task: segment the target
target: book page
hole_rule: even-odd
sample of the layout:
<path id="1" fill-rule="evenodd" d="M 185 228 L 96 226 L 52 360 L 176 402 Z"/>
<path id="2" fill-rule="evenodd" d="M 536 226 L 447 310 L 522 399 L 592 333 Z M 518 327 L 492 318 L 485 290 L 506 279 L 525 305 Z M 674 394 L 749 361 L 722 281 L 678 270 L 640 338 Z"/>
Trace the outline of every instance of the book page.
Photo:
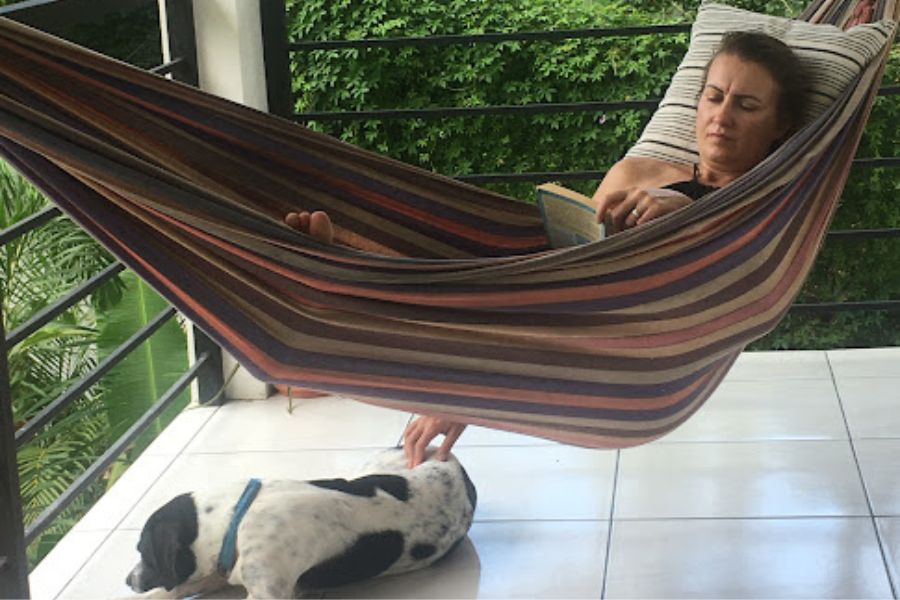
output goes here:
<path id="1" fill-rule="evenodd" d="M 537 202 L 542 214 L 546 231 L 552 247 L 559 248 L 590 243 L 604 238 L 603 226 L 597 222 L 596 205 L 591 198 L 557 184 L 548 183 L 538 186 L 536 190 Z"/>

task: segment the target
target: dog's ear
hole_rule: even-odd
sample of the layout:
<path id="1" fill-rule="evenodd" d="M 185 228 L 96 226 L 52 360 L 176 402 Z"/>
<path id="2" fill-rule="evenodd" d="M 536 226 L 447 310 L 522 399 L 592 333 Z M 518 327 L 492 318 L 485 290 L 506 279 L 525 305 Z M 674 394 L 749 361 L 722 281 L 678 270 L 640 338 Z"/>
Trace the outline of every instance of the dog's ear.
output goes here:
<path id="1" fill-rule="evenodd" d="M 151 535 L 151 546 L 157 568 L 157 573 L 160 579 L 160 584 L 169 591 L 186 581 L 196 568 L 196 560 L 189 546 L 183 538 L 183 532 L 176 521 L 162 521 L 157 524 Z"/>
<path id="2" fill-rule="evenodd" d="M 196 509 L 192 496 L 185 494 L 175 498 L 155 512 L 150 518 L 144 528 L 139 546 L 144 564 L 153 573 L 154 587 L 162 586 L 169 590 L 186 581 L 196 568 L 196 560 L 190 547 L 196 538 L 198 531 Z"/>

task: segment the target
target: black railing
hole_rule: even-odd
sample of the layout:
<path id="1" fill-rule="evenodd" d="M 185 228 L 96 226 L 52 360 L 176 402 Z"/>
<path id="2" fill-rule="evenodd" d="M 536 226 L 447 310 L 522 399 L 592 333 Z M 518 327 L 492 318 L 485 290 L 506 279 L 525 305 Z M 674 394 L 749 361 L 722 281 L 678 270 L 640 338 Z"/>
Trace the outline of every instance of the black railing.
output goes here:
<path id="1" fill-rule="evenodd" d="M 491 33 L 468 35 L 445 35 L 374 39 L 291 41 L 281 48 L 282 53 L 384 48 L 427 47 L 454 45 L 493 44 L 513 41 L 526 42 L 652 35 L 667 35 L 690 32 L 691 24 L 670 24 L 666 25 L 550 31 Z M 485 116 L 530 115 L 561 113 L 609 112 L 619 110 L 655 110 L 661 98 L 649 99 L 612 102 L 539 103 L 523 105 L 497 105 L 470 107 L 403 108 L 347 111 L 314 111 L 296 112 L 283 102 L 279 105 L 281 114 L 299 122 L 320 122 L 376 120 L 439 119 Z M 606 170 L 580 170 L 575 171 L 507 172 L 450 175 L 458 179 L 472 184 L 565 182 L 601 180 Z M 868 302 L 830 302 L 811 304 L 794 303 L 791 310 L 810 313 L 875 310 L 900 310 L 900 299 Z M 876 228 L 863 230 L 835 230 L 828 233 L 828 240 L 852 240 L 900 237 L 900 228 Z M 291 89 L 289 64 L 268 71 L 268 85 L 281 89 L 280 96 Z M 853 160 L 853 168 L 900 167 L 900 156 L 883 158 L 858 158 Z M 889 83 L 879 89 L 878 96 L 891 96 L 900 93 L 900 85 Z"/>
<path id="2" fill-rule="evenodd" d="M 169 389 L 25 529 L 18 476 L 17 450 L 30 441 L 48 424 L 87 392 L 161 327 L 176 317 L 174 307 L 164 310 L 107 357 L 89 373 L 43 407 L 40 412 L 16 429 L 13 418 L 8 361 L 9 351 L 81 301 L 87 298 L 125 269 L 121 263 L 114 262 L 42 310 L 33 315 L 7 335 L 0 321 L 0 468 L 0 597 L 25 597 L 29 595 L 26 550 L 89 485 L 98 480 L 144 431 L 148 429 L 164 410 L 175 402 L 192 382 L 197 382 L 199 401 L 211 401 L 222 390 L 221 352 L 215 344 L 199 331 L 195 332 L 196 361 Z M 110 14 L 155 6 L 156 0 L 31 0 L 0 8 L 0 15 L 55 34 L 58 27 L 95 23 Z M 197 84 L 196 54 L 191 3 L 180 0 L 166 0 L 171 60 L 150 70 L 190 84 Z M 0 247 L 47 225 L 61 214 L 57 208 L 49 207 L 0 232 Z"/>

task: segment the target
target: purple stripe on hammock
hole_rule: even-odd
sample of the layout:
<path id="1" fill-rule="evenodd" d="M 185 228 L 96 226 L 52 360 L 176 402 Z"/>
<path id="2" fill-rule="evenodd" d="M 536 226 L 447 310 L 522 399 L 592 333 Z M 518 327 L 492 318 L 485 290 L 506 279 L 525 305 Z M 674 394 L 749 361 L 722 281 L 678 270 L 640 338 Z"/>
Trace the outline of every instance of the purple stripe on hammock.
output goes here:
<path id="1" fill-rule="evenodd" d="M 226 142 L 223 136 L 212 136 L 196 127 L 192 122 L 205 123 L 217 131 L 228 132 L 239 139 L 256 142 L 255 148 L 265 148 L 267 152 L 279 150 L 286 155 L 296 154 L 315 170 L 329 172 L 336 178 L 348 181 L 392 198 L 402 200 L 405 204 L 426 212 L 494 234 L 512 238 L 540 236 L 544 234 L 542 227 L 514 227 L 439 203 L 433 203 L 427 198 L 419 196 L 327 161 L 305 148 L 290 145 L 262 136 L 250 128 L 219 117 L 209 118 L 209 113 L 181 100 L 129 81 L 112 77 L 75 63 L 69 63 L 70 67 L 122 90 L 135 97 L 137 92 L 147 92 L 142 99 L 151 100 L 155 97 L 157 106 L 168 108 L 185 120 L 177 121 L 160 111 L 150 111 L 172 121 L 199 138 L 218 141 L 219 146 Z M 229 154 L 240 155 L 248 163 L 257 162 L 270 171 L 275 165 L 294 179 L 306 180 L 311 187 L 316 187 L 315 175 L 298 173 L 291 170 L 289 166 L 260 160 L 262 153 L 229 146 Z M 346 192 L 339 193 L 326 185 L 316 188 L 344 199 L 357 198 Z M 427 230 L 438 232 L 448 240 L 467 239 L 447 236 L 447 232 L 429 226 Z M 495 247 L 470 241 L 473 250 Z M 406 217 L 402 222 L 408 225 L 428 225 Z M 364 201 L 368 206 L 378 208 L 377 212 L 387 215 L 397 215 Z M 255 111 L 239 105 L 233 105 L 239 109 L 256 115 Z M 485 193 L 473 188 L 472 194 Z M 137 72 L 142 76 L 153 77 L 142 72 Z M 300 142 L 295 136 L 291 141 Z"/>

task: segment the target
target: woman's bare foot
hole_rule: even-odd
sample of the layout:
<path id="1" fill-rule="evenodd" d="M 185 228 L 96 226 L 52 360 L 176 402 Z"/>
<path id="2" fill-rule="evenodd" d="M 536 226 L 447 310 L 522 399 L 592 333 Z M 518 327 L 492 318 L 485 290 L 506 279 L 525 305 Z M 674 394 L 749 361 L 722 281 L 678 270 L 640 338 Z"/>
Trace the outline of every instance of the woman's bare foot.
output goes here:
<path id="1" fill-rule="evenodd" d="M 334 229 L 332 223 L 328 214 L 322 211 L 317 211 L 310 213 L 307 211 L 291 212 L 285 216 L 284 221 L 287 225 L 311 236 L 322 242 L 329 244 L 334 243 Z"/>

